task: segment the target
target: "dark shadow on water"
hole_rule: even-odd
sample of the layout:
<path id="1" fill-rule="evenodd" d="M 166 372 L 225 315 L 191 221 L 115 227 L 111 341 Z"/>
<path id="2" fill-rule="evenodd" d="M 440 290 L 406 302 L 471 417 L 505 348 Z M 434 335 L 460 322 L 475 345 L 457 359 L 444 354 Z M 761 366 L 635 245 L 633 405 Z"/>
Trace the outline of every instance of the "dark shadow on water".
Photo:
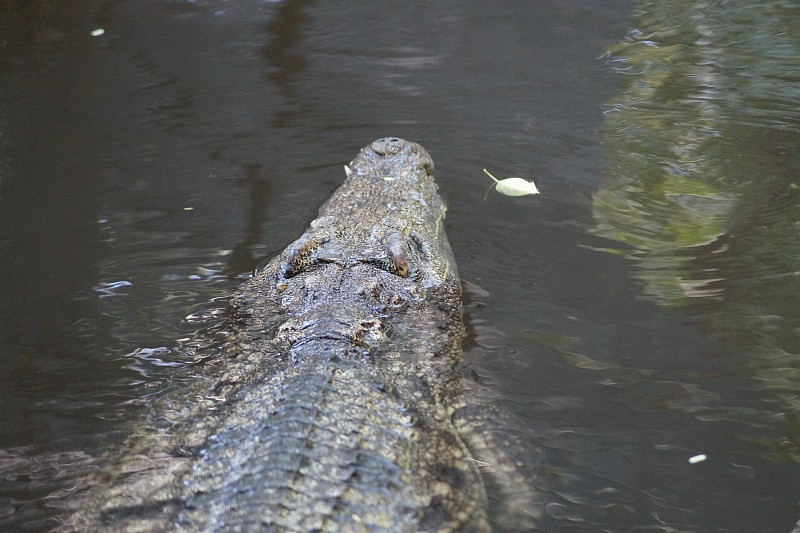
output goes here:
<path id="1" fill-rule="evenodd" d="M 253 272 L 265 259 L 264 257 L 257 257 L 254 252 L 254 247 L 262 243 L 262 229 L 266 216 L 266 207 L 268 203 L 270 187 L 269 182 L 262 177 L 263 169 L 261 164 L 247 164 L 242 166 L 243 174 L 239 181 L 239 185 L 247 190 L 246 197 L 250 202 L 247 208 L 246 226 L 243 239 L 235 244 L 227 261 L 227 273 L 230 277 L 237 278 L 244 274 Z"/>
<path id="2" fill-rule="evenodd" d="M 312 0 L 299 0 L 280 3 L 272 19 L 267 26 L 266 32 L 269 43 L 261 50 L 267 65 L 266 80 L 279 88 L 286 101 L 279 112 L 275 115 L 273 126 L 279 128 L 294 125 L 296 120 L 294 115 L 298 113 L 304 116 L 314 115 L 313 109 L 306 107 L 299 100 L 295 85 L 297 75 L 309 68 L 309 60 L 301 49 L 304 39 L 303 31 L 310 19 L 306 10 L 316 2 Z"/>

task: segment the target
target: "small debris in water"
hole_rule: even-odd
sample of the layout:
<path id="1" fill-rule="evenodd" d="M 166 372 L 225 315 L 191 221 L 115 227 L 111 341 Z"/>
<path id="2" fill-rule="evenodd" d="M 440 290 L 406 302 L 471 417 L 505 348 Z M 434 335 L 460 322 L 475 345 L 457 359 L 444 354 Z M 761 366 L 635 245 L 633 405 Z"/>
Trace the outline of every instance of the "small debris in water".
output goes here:
<path id="1" fill-rule="evenodd" d="M 183 210 L 186 211 L 190 211 L 194 210 L 194 207 L 184 207 Z"/>
<path id="2" fill-rule="evenodd" d="M 384 176 L 383 180 L 384 179 L 386 181 L 394 181 L 395 179 L 394 177 L 390 176 Z"/>
<path id="3" fill-rule="evenodd" d="M 699 454 L 689 458 L 688 462 L 691 464 L 696 464 L 705 461 L 708 457 L 704 454 Z"/>
<path id="4" fill-rule="evenodd" d="M 492 175 L 485 167 L 483 170 L 485 174 L 495 181 L 495 189 L 502 194 L 509 196 L 518 196 L 538 194 L 540 193 L 533 181 L 527 181 L 518 177 L 513 177 L 499 180 Z"/>
<path id="5" fill-rule="evenodd" d="M 105 32 L 106 31 L 102 28 L 98 28 L 90 32 L 90 35 L 94 37 L 98 37 L 104 34 Z"/>

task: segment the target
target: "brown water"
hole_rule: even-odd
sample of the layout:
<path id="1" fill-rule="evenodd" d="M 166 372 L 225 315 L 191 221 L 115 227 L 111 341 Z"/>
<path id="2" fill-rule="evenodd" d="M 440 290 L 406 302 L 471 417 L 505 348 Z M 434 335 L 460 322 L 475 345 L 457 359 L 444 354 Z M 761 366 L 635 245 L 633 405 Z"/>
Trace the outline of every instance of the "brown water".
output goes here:
<path id="1" fill-rule="evenodd" d="M 57 524 L 100 454 L 122 440 L 127 426 L 161 392 L 190 378 L 226 313 L 226 298 L 254 268 L 296 238 L 344 177 L 342 166 L 373 138 L 393 134 L 422 143 L 434 156 L 440 188 L 449 205 L 447 229 L 470 300 L 467 360 L 519 418 L 541 448 L 542 531 L 791 531 L 800 513 L 798 260 L 800 108 L 799 12 L 795 2 L 586 1 L 392 3 L 204 0 L 0 1 L 0 323 L 0 530 L 45 530 Z M 512 199 L 490 192 L 483 167 L 499 175 L 535 179 L 542 195 Z"/>

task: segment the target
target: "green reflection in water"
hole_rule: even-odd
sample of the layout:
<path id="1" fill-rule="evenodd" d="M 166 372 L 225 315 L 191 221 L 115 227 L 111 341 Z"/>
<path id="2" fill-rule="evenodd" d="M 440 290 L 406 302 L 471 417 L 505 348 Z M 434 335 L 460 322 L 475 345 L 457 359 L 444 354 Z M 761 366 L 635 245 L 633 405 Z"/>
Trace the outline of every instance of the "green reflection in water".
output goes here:
<path id="1" fill-rule="evenodd" d="M 800 30 L 796 2 L 762 2 L 758 3 L 677 1 L 669 2 L 639 2 L 638 29 L 609 53 L 617 69 L 629 77 L 625 90 L 608 105 L 603 135 L 610 161 L 607 180 L 594 197 L 595 233 L 630 245 L 629 257 L 637 262 L 645 294 L 662 305 L 686 305 L 697 299 L 714 299 L 731 303 L 749 302 L 752 314 L 775 314 L 789 318 L 795 314 L 798 292 L 787 290 L 797 283 L 800 248 L 800 187 Z M 775 307 L 793 312 L 777 314 Z"/>
<path id="2" fill-rule="evenodd" d="M 748 357 L 748 367 L 757 386 L 770 392 L 764 416 L 775 415 L 786 438 L 779 442 L 765 442 L 769 459 L 800 463 L 800 267 L 800 8 L 796 1 L 724 1 L 674 0 L 637 2 L 636 30 L 609 52 L 609 60 L 627 79 L 622 92 L 608 104 L 603 134 L 609 160 L 607 180 L 594 196 L 595 233 L 624 244 L 624 254 L 636 263 L 635 276 L 641 283 L 643 296 L 663 306 L 700 309 L 698 327 L 707 336 L 723 341 Z"/>
<path id="3" fill-rule="evenodd" d="M 595 196 L 596 233 L 625 243 L 633 249 L 628 256 L 637 261 L 645 294 L 663 305 L 684 305 L 694 298 L 725 299 L 726 283 L 733 275 L 722 261 L 707 261 L 726 251 L 729 257 L 748 257 L 752 271 L 735 268 L 737 277 L 751 284 L 758 277 L 795 276 L 797 256 L 788 252 L 798 244 L 798 154 L 800 122 L 800 21 L 796 2 L 749 3 L 677 1 L 669 2 L 639 2 L 638 29 L 609 54 L 619 71 L 630 77 L 625 90 L 608 105 L 604 136 L 610 159 L 608 180 Z"/>

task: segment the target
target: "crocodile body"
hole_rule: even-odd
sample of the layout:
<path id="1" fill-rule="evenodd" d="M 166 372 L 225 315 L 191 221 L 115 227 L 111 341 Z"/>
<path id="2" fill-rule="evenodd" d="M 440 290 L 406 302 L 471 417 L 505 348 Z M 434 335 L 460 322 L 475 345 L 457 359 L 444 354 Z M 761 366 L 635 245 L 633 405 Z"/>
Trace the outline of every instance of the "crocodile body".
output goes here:
<path id="1" fill-rule="evenodd" d="M 172 421 L 166 430 L 145 432 L 129 442 L 125 464 L 118 465 L 110 480 L 93 488 L 79 512 L 65 525 L 70 530 L 163 531 L 488 531 L 487 498 L 482 477 L 465 441 L 458 418 L 463 406 L 460 343 L 463 335 L 460 283 L 443 226 L 445 209 L 432 178 L 433 162 L 421 145 L 390 137 L 365 146 L 347 168 L 347 180 L 322 207 L 306 232 L 235 293 L 224 358 L 210 387 L 194 389 L 189 407 L 180 400 L 166 401 L 161 414 Z"/>

